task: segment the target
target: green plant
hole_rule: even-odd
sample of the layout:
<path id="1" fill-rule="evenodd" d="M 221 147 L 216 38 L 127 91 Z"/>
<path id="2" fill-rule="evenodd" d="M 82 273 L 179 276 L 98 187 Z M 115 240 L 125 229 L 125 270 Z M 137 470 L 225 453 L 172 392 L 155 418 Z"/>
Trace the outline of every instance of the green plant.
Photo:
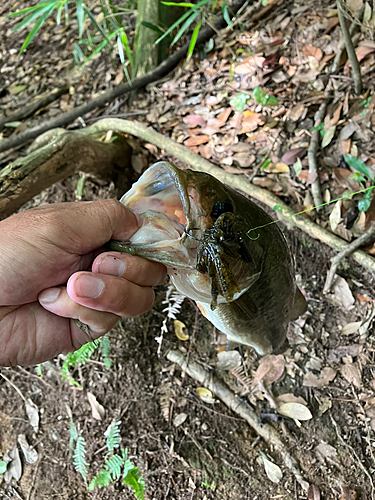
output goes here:
<path id="1" fill-rule="evenodd" d="M 68 381 L 74 385 L 82 389 L 82 386 L 71 376 L 70 370 L 74 369 L 78 366 L 84 366 L 90 359 L 92 355 L 98 347 L 102 355 L 104 364 L 109 368 L 111 368 L 110 351 L 110 341 L 107 333 L 102 338 L 86 344 L 76 351 L 67 355 L 62 366 L 62 378 Z"/>
<path id="2" fill-rule="evenodd" d="M 0 461 L 0 474 L 2 474 L 6 472 L 7 468 L 7 462 L 3 461 Z"/>
<path id="3" fill-rule="evenodd" d="M 364 162 L 358 158 L 348 155 L 343 155 L 345 162 L 352 168 L 357 171 L 352 176 L 353 179 L 359 182 L 366 182 L 370 181 L 371 185 L 371 189 L 369 189 L 363 194 L 361 198 L 358 202 L 358 210 L 365 212 L 369 209 L 372 199 L 372 191 L 375 186 L 375 178 L 370 171 Z"/>

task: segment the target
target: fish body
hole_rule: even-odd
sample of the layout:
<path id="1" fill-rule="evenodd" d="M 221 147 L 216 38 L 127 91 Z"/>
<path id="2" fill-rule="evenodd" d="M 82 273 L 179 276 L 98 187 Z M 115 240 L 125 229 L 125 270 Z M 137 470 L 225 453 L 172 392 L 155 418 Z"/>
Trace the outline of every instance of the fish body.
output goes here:
<path id="1" fill-rule="evenodd" d="M 284 236 L 276 224 L 266 225 L 274 221 L 264 210 L 241 194 L 225 185 L 209 174 L 190 170 L 181 170 L 166 162 L 158 162 L 150 167 L 120 200 L 126 206 L 143 217 L 144 223 L 128 242 L 112 242 L 111 248 L 147 258 L 165 264 L 173 284 L 180 293 L 194 299 L 205 317 L 231 341 L 253 347 L 260 355 L 278 351 L 285 342 L 289 320 L 296 318 L 306 310 L 306 303 L 295 283 L 293 259 Z M 264 226 L 251 233 L 251 239 L 247 234 L 249 229 Z"/>

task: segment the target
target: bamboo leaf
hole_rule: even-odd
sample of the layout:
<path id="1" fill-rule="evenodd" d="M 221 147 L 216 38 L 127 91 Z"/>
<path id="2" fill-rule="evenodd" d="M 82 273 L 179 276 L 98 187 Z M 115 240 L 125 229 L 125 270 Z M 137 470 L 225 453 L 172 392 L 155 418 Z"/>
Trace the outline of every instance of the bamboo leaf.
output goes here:
<path id="1" fill-rule="evenodd" d="M 200 21 L 195 28 L 192 35 L 188 51 L 187 56 L 188 61 L 192 55 L 194 51 L 198 36 L 202 24 L 202 20 L 200 20 Z"/>
<path id="2" fill-rule="evenodd" d="M 41 27 L 52 12 L 54 10 L 55 6 L 56 5 L 53 5 L 49 7 L 49 8 L 38 20 L 35 24 L 33 28 L 28 35 L 25 40 L 20 50 L 19 55 L 23 53 L 23 52 L 27 47 L 36 35 Z"/>
<path id="3" fill-rule="evenodd" d="M 77 10 L 77 18 L 79 30 L 79 38 L 81 38 L 83 33 L 84 26 L 84 22 L 85 12 L 83 8 L 82 0 L 76 0 Z"/>
<path id="4" fill-rule="evenodd" d="M 18 31 L 31 22 L 41 16 L 42 16 L 43 13 L 51 8 L 51 3 L 47 4 L 44 8 L 38 9 L 34 12 L 21 21 L 12 31 L 14 32 Z M 53 5 L 53 9 L 58 6 L 57 5 Z M 55 4 L 59 2 L 57 2 L 52 3 Z"/>
<path id="5" fill-rule="evenodd" d="M 184 23 L 180 28 L 177 34 L 173 40 L 171 44 L 172 47 L 181 37 L 188 29 L 195 19 L 199 16 L 200 12 L 198 11 L 199 12 L 194 12 L 191 16 L 186 19 Z"/>

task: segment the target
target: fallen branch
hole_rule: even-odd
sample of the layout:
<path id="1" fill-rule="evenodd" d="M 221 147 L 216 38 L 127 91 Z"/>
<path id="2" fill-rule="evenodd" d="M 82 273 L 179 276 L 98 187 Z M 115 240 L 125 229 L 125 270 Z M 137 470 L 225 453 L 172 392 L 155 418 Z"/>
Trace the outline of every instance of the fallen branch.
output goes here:
<path id="1" fill-rule="evenodd" d="M 108 119 L 99 121 L 95 124 L 80 131 L 81 134 L 92 135 L 101 132 L 105 132 L 111 129 L 118 132 L 131 134 L 153 144 L 162 150 L 164 150 L 190 165 L 194 169 L 209 173 L 222 182 L 245 193 L 273 209 L 276 205 L 280 208 L 282 217 L 287 219 L 304 232 L 326 244 L 335 250 L 340 251 L 348 247 L 347 242 L 319 226 L 304 216 L 298 215 L 285 203 L 275 195 L 264 189 L 248 182 L 241 176 L 235 176 L 226 172 L 214 164 L 193 152 L 185 146 L 177 143 L 159 133 L 136 122 L 116 119 Z M 354 260 L 375 275 L 375 259 L 362 251 L 357 250 L 350 255 Z"/>
<path id="2" fill-rule="evenodd" d="M 318 129 L 319 125 L 323 122 L 327 106 L 328 98 L 325 94 L 325 98 L 318 111 L 316 115 L 315 122 L 308 151 L 309 177 L 311 181 L 311 189 L 313 200 L 314 205 L 316 208 L 317 212 L 321 211 L 320 205 L 323 205 L 323 200 L 321 190 L 318 167 L 316 158 L 320 140 L 320 130 Z"/>
<path id="3" fill-rule="evenodd" d="M 337 7 L 339 20 L 348 56 L 352 66 L 352 75 L 354 82 L 355 91 L 356 95 L 360 95 L 362 91 L 363 87 L 361 72 L 360 67 L 357 56 L 355 52 L 353 41 L 350 34 L 349 30 L 346 24 L 346 19 L 343 8 L 342 0 L 336 0 Z"/>
<path id="4" fill-rule="evenodd" d="M 168 360 L 176 364 L 191 377 L 207 388 L 233 411 L 247 422 L 263 440 L 281 456 L 286 467 L 288 467 L 304 490 L 307 490 L 309 484 L 303 479 L 298 462 L 289 452 L 276 429 L 266 423 L 259 423 L 257 414 L 253 411 L 248 403 L 234 394 L 225 383 L 194 361 L 186 362 L 185 356 L 179 351 L 175 350 L 168 352 L 167 356 Z"/>
<path id="5" fill-rule="evenodd" d="M 71 123 L 77 118 L 86 114 L 114 99 L 130 92 L 144 87 L 151 83 L 160 79 L 170 72 L 186 55 L 190 45 L 190 41 L 161 63 L 157 68 L 134 80 L 129 84 L 121 84 L 116 87 L 105 92 L 96 99 L 75 108 L 65 113 L 54 119 L 45 122 L 23 133 L 0 142 L 0 152 L 22 145 L 35 138 L 47 131 L 56 128 L 65 126 Z M 222 16 L 212 27 L 206 26 L 200 30 L 197 40 L 196 45 L 204 43 L 214 36 L 216 32 L 226 25 L 226 22 Z M 230 12 L 234 15 L 248 0 L 239 0 L 231 7 Z"/>
<path id="6" fill-rule="evenodd" d="M 25 119 L 33 115 L 37 111 L 42 108 L 47 106 L 56 100 L 61 96 L 69 92 L 69 85 L 66 85 L 54 90 L 46 96 L 43 97 L 37 100 L 33 103 L 28 106 L 17 111 L 13 114 L 9 116 L 5 116 L 0 119 L 0 129 L 1 131 L 5 124 Z"/>
<path id="7" fill-rule="evenodd" d="M 327 278 L 322 292 L 326 294 L 330 292 L 335 275 L 338 267 L 341 261 L 346 257 L 362 246 L 375 235 L 375 223 L 371 223 L 370 227 L 365 233 L 355 240 L 348 245 L 334 257 L 331 259 L 332 265 L 327 275 Z"/>

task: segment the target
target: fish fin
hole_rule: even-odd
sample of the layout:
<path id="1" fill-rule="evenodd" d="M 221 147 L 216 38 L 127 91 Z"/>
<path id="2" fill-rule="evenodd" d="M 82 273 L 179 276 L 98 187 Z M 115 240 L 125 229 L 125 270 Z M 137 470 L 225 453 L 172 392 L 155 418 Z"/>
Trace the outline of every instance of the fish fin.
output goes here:
<path id="1" fill-rule="evenodd" d="M 258 314 L 258 309 L 254 302 L 245 294 L 236 300 L 226 305 L 230 307 L 232 313 L 236 319 L 241 322 L 246 323 L 250 320 L 256 318 Z M 243 299 L 245 295 L 246 299 Z"/>
<path id="2" fill-rule="evenodd" d="M 290 315 L 290 320 L 293 321 L 300 317 L 302 315 L 307 311 L 307 303 L 305 298 L 299 288 L 297 287 L 293 306 Z"/>

